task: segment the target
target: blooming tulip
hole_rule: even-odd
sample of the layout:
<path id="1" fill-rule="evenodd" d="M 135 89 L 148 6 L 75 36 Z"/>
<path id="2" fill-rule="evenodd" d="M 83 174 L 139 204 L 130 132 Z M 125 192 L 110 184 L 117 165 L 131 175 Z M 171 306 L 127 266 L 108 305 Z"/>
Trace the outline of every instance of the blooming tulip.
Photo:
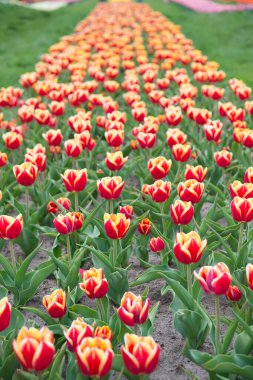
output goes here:
<path id="1" fill-rule="evenodd" d="M 51 201 L 50 201 L 47 206 L 47 212 L 50 213 L 57 214 L 55 213 L 61 212 L 61 210 L 55 202 Z M 61 205 L 64 209 L 69 210 L 71 206 L 71 202 L 68 198 L 62 197 L 57 199 L 57 203 Z"/>
<path id="2" fill-rule="evenodd" d="M 95 331 L 94 335 L 95 337 L 99 337 L 103 339 L 109 339 L 111 342 L 112 338 L 112 330 L 108 327 L 110 326 L 104 325 L 106 326 L 98 326 Z"/>
<path id="3" fill-rule="evenodd" d="M 192 202 L 185 202 L 181 200 L 176 200 L 175 203 L 170 206 L 170 214 L 174 224 L 179 225 L 186 225 L 190 223 L 194 215 L 194 208 L 191 203 Z"/>
<path id="4" fill-rule="evenodd" d="M 87 182 L 87 169 L 76 170 L 72 169 L 67 169 L 61 177 L 65 186 L 67 191 L 72 192 L 79 192 L 84 190 L 86 186 Z"/>
<path id="5" fill-rule="evenodd" d="M 55 227 L 57 231 L 61 234 L 68 234 L 73 233 L 73 232 L 82 228 L 84 219 L 83 215 L 79 212 L 70 212 L 65 215 L 59 214 L 53 221 Z"/>
<path id="6" fill-rule="evenodd" d="M 253 290 L 253 265 L 250 263 L 248 263 L 246 267 L 246 276 L 248 285 L 251 290 Z"/>
<path id="7" fill-rule="evenodd" d="M 226 295 L 226 298 L 233 302 L 235 302 L 239 301 L 242 297 L 243 295 L 240 289 L 235 285 L 234 286 L 230 285 L 225 295 Z"/>
<path id="8" fill-rule="evenodd" d="M 191 152 L 191 147 L 187 144 L 176 144 L 172 146 L 172 153 L 175 160 L 181 162 L 186 162 L 190 158 Z"/>
<path id="9" fill-rule="evenodd" d="M 112 153 L 107 152 L 107 154 L 105 162 L 109 170 L 115 171 L 117 170 L 121 170 L 124 165 L 128 159 L 128 157 L 123 158 L 123 153 L 120 151 Z"/>
<path id="10" fill-rule="evenodd" d="M 133 215 L 134 211 L 133 207 L 129 205 L 125 205 L 127 206 L 121 206 L 119 210 L 119 213 L 123 214 L 127 217 L 126 218 L 131 220 Z"/>
<path id="11" fill-rule="evenodd" d="M 219 263 L 213 266 L 205 266 L 200 269 L 199 274 L 194 270 L 194 275 L 199 282 L 204 292 L 210 294 L 220 295 L 224 295 L 228 290 L 232 280 L 230 272 L 228 268 L 225 263 Z"/>
<path id="12" fill-rule="evenodd" d="M 79 317 L 73 321 L 70 327 L 64 334 L 67 341 L 67 345 L 68 349 L 75 352 L 77 347 L 82 341 L 84 338 L 89 337 L 93 337 L 93 328 L 89 324 L 85 323 L 84 319 L 80 317 Z"/>
<path id="13" fill-rule="evenodd" d="M 91 299 L 104 297 L 107 294 L 108 290 L 108 283 L 106 279 L 104 278 L 104 274 L 102 269 L 91 268 L 88 270 L 81 270 L 81 274 L 83 282 L 79 284 L 80 287 L 87 296 Z"/>
<path id="14" fill-rule="evenodd" d="M 148 161 L 148 169 L 153 178 L 157 180 L 166 177 L 166 176 L 169 172 L 172 164 L 171 160 L 165 160 L 167 159 L 162 156 L 158 156 L 160 157 L 152 158 Z"/>
<path id="15" fill-rule="evenodd" d="M 156 180 L 150 187 L 150 193 L 153 201 L 158 202 L 165 202 L 169 197 L 170 196 L 171 184 L 170 182 L 165 182 L 161 180 Z"/>
<path id="16" fill-rule="evenodd" d="M 122 239 L 126 234 L 130 226 L 130 220 L 126 218 L 126 216 L 125 215 L 120 213 L 116 214 L 109 214 L 105 213 L 104 216 L 104 225 L 107 236 L 112 239 Z"/>
<path id="17" fill-rule="evenodd" d="M 203 182 L 205 179 L 207 172 L 207 168 L 204 168 L 200 165 L 194 166 L 190 165 L 186 165 L 185 176 L 185 180 L 194 179 L 198 181 L 199 182 Z"/>
<path id="18" fill-rule="evenodd" d="M 186 234 L 182 232 L 181 233 L 177 233 L 176 238 L 176 239 L 173 250 L 176 257 L 178 261 L 184 264 L 188 264 L 195 263 L 199 261 L 202 255 L 204 249 L 207 243 L 206 239 L 202 241 L 197 233 L 193 231 L 190 232 Z"/>
<path id="19" fill-rule="evenodd" d="M 15 239 L 19 236 L 22 231 L 23 227 L 23 218 L 21 214 L 20 214 L 15 218 L 10 216 L 4 215 L 0 215 L 0 238 L 6 240 L 10 240 Z"/>
<path id="20" fill-rule="evenodd" d="M 163 240 L 161 239 L 163 238 L 158 237 L 156 238 L 154 237 L 150 240 L 149 245 L 151 251 L 157 253 L 155 252 L 160 252 L 165 248 L 165 244 Z"/>
<path id="21" fill-rule="evenodd" d="M 141 296 L 137 296 L 131 292 L 125 292 L 122 298 L 120 306 L 117 311 L 120 318 L 122 322 L 128 326 L 134 326 L 137 324 L 144 324 L 147 319 L 150 305 L 150 301 L 148 298 L 144 303 Z"/>
<path id="22" fill-rule="evenodd" d="M 26 162 L 20 165 L 16 165 L 13 167 L 13 171 L 16 179 L 18 183 L 24 186 L 31 186 L 35 181 L 37 177 L 38 171 L 38 167 L 29 162 Z"/>
<path id="23" fill-rule="evenodd" d="M 138 230 L 140 233 L 140 234 L 144 235 L 148 235 L 151 231 L 152 226 L 151 221 L 147 218 L 143 219 L 138 225 Z"/>
<path id="24" fill-rule="evenodd" d="M 74 158 L 78 157 L 81 153 L 83 148 L 81 142 L 75 139 L 70 139 L 72 140 L 66 140 L 64 144 L 65 152 L 67 155 L 68 156 Z"/>
<path id="25" fill-rule="evenodd" d="M 15 132 L 8 132 L 4 134 L 3 133 L 2 137 L 4 141 L 5 145 L 7 149 L 14 150 L 18 149 L 21 145 L 23 141 L 23 137 L 19 134 Z"/>
<path id="26" fill-rule="evenodd" d="M 219 152 L 215 152 L 214 155 L 214 159 L 217 165 L 223 168 L 227 167 L 231 164 L 232 158 L 232 153 L 224 149 L 223 150 Z"/>
<path id="27" fill-rule="evenodd" d="M 44 306 L 47 310 L 49 314 L 52 318 L 61 318 L 65 315 L 66 311 L 66 296 L 65 292 L 60 289 L 56 289 L 56 290 L 52 292 L 53 293 L 49 295 L 45 295 L 42 302 Z"/>
<path id="28" fill-rule="evenodd" d="M 246 183 L 244 184 L 239 181 L 235 181 L 229 186 L 231 198 L 233 198 L 236 196 L 240 197 L 241 198 L 253 198 L 253 184 L 251 183 Z"/>
<path id="29" fill-rule="evenodd" d="M 204 188 L 204 184 L 197 181 L 193 179 L 183 182 L 179 183 L 178 188 L 177 187 L 178 194 L 181 200 L 188 202 L 197 203 L 201 200 L 203 194 Z"/>
<path id="30" fill-rule="evenodd" d="M 97 181 L 97 186 L 100 196 L 108 200 L 112 199 L 116 199 L 120 197 L 122 191 L 125 183 L 120 176 L 116 177 L 105 177 L 100 180 Z"/>
<path id="31" fill-rule="evenodd" d="M 247 183 L 253 183 L 253 167 L 249 167 L 246 171 L 244 177 L 244 182 Z"/>

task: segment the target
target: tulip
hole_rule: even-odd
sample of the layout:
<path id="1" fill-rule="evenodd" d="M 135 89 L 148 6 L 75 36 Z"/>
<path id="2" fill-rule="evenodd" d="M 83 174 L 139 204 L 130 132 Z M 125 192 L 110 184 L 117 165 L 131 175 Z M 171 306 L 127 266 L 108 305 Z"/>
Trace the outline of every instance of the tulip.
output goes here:
<path id="1" fill-rule="evenodd" d="M 119 213 L 123 214 L 127 217 L 125 218 L 132 220 L 133 215 L 134 211 L 133 207 L 129 205 L 125 205 L 127 206 L 121 206 L 119 210 Z"/>
<path id="2" fill-rule="evenodd" d="M 42 300 L 43 305 L 47 310 L 47 311 L 52 318 L 61 318 L 65 315 L 66 311 L 66 296 L 65 292 L 60 289 L 56 289 L 56 290 L 52 292 L 52 294 L 43 296 L 43 302 Z"/>
<path id="3" fill-rule="evenodd" d="M 244 177 L 244 182 L 247 183 L 253 183 L 253 167 L 249 167 L 246 171 Z"/>
<path id="4" fill-rule="evenodd" d="M 139 132 L 137 136 L 137 139 L 141 148 L 144 149 L 149 149 L 153 147 L 156 141 L 156 134 L 152 133 Z"/>
<path id="5" fill-rule="evenodd" d="M 100 196 L 108 200 L 115 199 L 119 198 L 123 189 L 125 183 L 120 176 L 116 177 L 105 177 L 100 180 L 97 181 L 97 186 Z"/>
<path id="6" fill-rule="evenodd" d="M 174 144 L 172 148 L 172 153 L 175 160 L 181 162 L 187 162 L 190 157 L 191 153 L 191 149 L 189 145 L 187 144 Z"/>
<path id="7" fill-rule="evenodd" d="M 79 284 L 79 285 L 81 289 L 90 299 L 101 298 L 102 298 L 107 294 L 108 290 L 108 283 L 106 279 L 104 277 L 103 269 L 90 268 L 89 270 L 82 270 L 82 278 L 83 282 Z"/>
<path id="8" fill-rule="evenodd" d="M 230 285 L 225 295 L 226 295 L 226 298 L 233 302 L 237 302 L 241 299 L 243 295 L 240 289 L 235 285 L 234 286 Z"/>
<path id="9" fill-rule="evenodd" d="M 125 292 L 122 298 L 120 306 L 117 311 L 120 318 L 122 322 L 128 326 L 134 326 L 137 324 L 141 324 L 145 323 L 148 317 L 148 314 L 150 306 L 150 301 L 148 298 L 144 303 L 141 296 L 137 296 L 131 292 Z"/>
<path id="10" fill-rule="evenodd" d="M 211 121 L 207 124 L 205 124 L 204 128 L 205 136 L 208 142 L 209 141 L 213 141 L 217 143 L 218 143 L 221 137 L 221 136 L 223 125 L 220 121 Z"/>
<path id="11" fill-rule="evenodd" d="M 49 125 L 51 116 L 50 112 L 48 110 L 40 109 L 36 109 L 34 112 L 34 118 L 38 124 L 43 125 Z"/>
<path id="12" fill-rule="evenodd" d="M 8 158 L 6 154 L 1 152 L 0 153 L 0 168 L 6 165 L 8 160 Z"/>
<path id="13" fill-rule="evenodd" d="M 114 355 L 112 348 L 111 343 L 109 339 L 103 339 L 99 337 L 88 337 L 83 339 L 81 343 L 77 346 L 76 351 L 77 362 L 79 367 L 81 371 L 85 376 L 99 379 L 105 376 L 110 372 Z"/>
<path id="14" fill-rule="evenodd" d="M 24 369 L 28 371 L 43 371 L 49 367 L 53 359 L 55 352 L 54 342 L 54 338 L 52 332 L 46 327 L 44 327 L 39 330 L 33 327 L 27 329 L 26 327 L 22 327 L 17 337 L 13 342 L 13 349 L 16 356 L 18 360 Z"/>
<path id="15" fill-rule="evenodd" d="M 10 216 L 4 215 L 0 215 L 0 238 L 6 240 L 11 240 L 15 239 L 21 234 L 23 227 L 23 218 L 21 214 L 20 214 L 15 218 Z"/>
<path id="16" fill-rule="evenodd" d="M 120 213 L 116 214 L 109 214 L 105 213 L 104 218 L 104 224 L 106 233 L 109 238 L 114 239 L 122 239 L 126 234 L 130 226 L 130 220 L 126 218 L 126 216 L 125 215 Z"/>
<path id="17" fill-rule="evenodd" d="M 75 352 L 78 345 L 80 345 L 83 339 L 89 337 L 93 337 L 93 328 L 89 324 L 85 323 L 84 319 L 80 317 L 79 317 L 73 321 L 70 327 L 64 334 L 67 341 L 67 346 L 69 350 Z"/>
<path id="18" fill-rule="evenodd" d="M 167 142 L 168 144 L 171 149 L 175 144 L 185 144 L 187 140 L 187 135 L 177 128 L 171 128 L 166 131 Z"/>
<path id="19" fill-rule="evenodd" d="M 0 300 L 0 332 L 3 331 L 8 328 L 11 318 L 11 305 L 8 301 L 8 299 L 9 298 L 5 297 L 1 299 Z"/>
<path id="20" fill-rule="evenodd" d="M 87 169 L 80 169 L 82 170 L 76 169 L 77 170 L 71 169 L 67 169 L 61 177 L 65 186 L 66 190 L 70 192 L 79 192 L 84 190 L 86 186 L 87 182 Z"/>
<path id="21" fill-rule="evenodd" d="M 192 202 L 185 202 L 181 200 L 176 200 L 175 203 L 170 206 L 170 214 L 174 224 L 179 225 L 186 225 L 190 223 L 194 215 L 194 208 L 191 203 Z"/>
<path id="22" fill-rule="evenodd" d="M 109 170 L 114 171 L 118 170 L 118 171 L 122 169 L 128 159 L 128 157 L 123 158 L 123 153 L 120 151 L 112 153 L 107 152 L 107 156 L 106 157 L 105 162 Z"/>
<path id="23" fill-rule="evenodd" d="M 161 252 L 165 248 L 165 244 L 163 240 L 161 239 L 163 238 L 157 237 L 158 238 L 153 237 L 153 239 L 152 237 L 149 243 L 150 250 L 155 253 L 157 252 Z"/>
<path id="24" fill-rule="evenodd" d="M 15 132 L 8 132 L 2 135 L 2 137 L 4 142 L 7 149 L 14 150 L 18 149 L 21 145 L 23 141 L 23 137 L 19 134 Z"/>
<path id="25" fill-rule="evenodd" d="M 160 157 L 152 158 L 148 161 L 148 165 L 147 167 L 149 171 L 153 178 L 157 180 L 166 177 L 170 170 L 172 163 L 172 161 L 170 160 L 165 160 L 167 159 L 162 156 L 158 156 Z"/>
<path id="26" fill-rule="evenodd" d="M 169 197 L 170 196 L 171 184 L 170 182 L 165 182 L 161 180 L 156 180 L 150 187 L 150 193 L 153 201 L 160 203 L 161 202 L 165 202 Z"/>
<path id="27" fill-rule="evenodd" d="M 151 221 L 147 218 L 143 219 L 138 225 L 138 230 L 141 235 L 145 235 L 145 236 L 149 234 L 150 234 L 152 226 Z"/>
<path id="28" fill-rule="evenodd" d="M 36 166 L 38 170 L 38 172 L 42 172 L 45 171 L 46 167 L 47 161 L 46 155 L 42 153 L 38 153 L 34 154 L 26 154 L 25 157 L 25 162 L 29 162 Z"/>
<path id="29" fill-rule="evenodd" d="M 240 196 L 235 196 L 232 201 L 231 204 L 231 210 L 233 219 L 238 222 L 245 222 L 247 223 L 252 221 L 253 219 L 253 198 L 249 198 L 247 199 L 238 197 Z"/>
<path id="30" fill-rule="evenodd" d="M 59 146 L 61 144 L 62 140 L 63 137 L 61 132 L 60 129 L 54 130 L 55 129 L 50 129 L 47 133 L 43 134 L 42 135 L 45 140 L 49 146 Z"/>
<path id="31" fill-rule="evenodd" d="M 199 274 L 194 270 L 194 275 L 199 282 L 204 292 L 210 294 L 220 295 L 224 295 L 228 290 L 232 280 L 230 272 L 228 268 L 225 263 L 219 263 L 213 266 L 205 266 L 200 269 Z"/>
<path id="32" fill-rule="evenodd" d="M 184 264 L 188 264 L 195 263 L 199 261 L 202 255 L 204 249 L 207 243 L 206 239 L 202 241 L 197 233 L 193 231 L 190 232 L 186 234 L 182 232 L 181 233 L 177 233 L 176 238 L 176 239 L 173 250 L 176 257 L 178 261 Z"/>
<path id="33" fill-rule="evenodd" d="M 82 214 L 78 212 L 70 212 L 65 215 L 59 214 L 53 221 L 55 227 L 59 234 L 70 234 L 77 230 L 81 229 L 84 221 L 84 218 Z"/>
<path id="34" fill-rule="evenodd" d="M 201 199 L 203 194 L 204 188 L 204 184 L 192 179 L 193 180 L 188 180 L 184 182 L 179 183 L 178 188 L 177 187 L 178 194 L 181 200 L 188 202 L 192 202 L 193 204 L 198 203 Z"/>
<path id="35" fill-rule="evenodd" d="M 18 183 L 24 186 L 31 186 L 35 181 L 36 180 L 38 171 L 37 166 L 36 166 L 29 162 L 26 162 L 20 165 L 16 165 L 13 167 L 13 171 L 16 179 Z"/>
<path id="36" fill-rule="evenodd" d="M 246 276 L 248 285 L 251 290 L 253 290 L 253 265 L 250 263 L 248 263 L 246 267 Z"/>
<path id="37" fill-rule="evenodd" d="M 180 107 L 177 107 L 171 106 L 166 109 L 166 117 L 167 123 L 171 126 L 176 126 L 180 123 L 182 119 L 182 115 Z"/>
<path id="38" fill-rule="evenodd" d="M 19 117 L 21 122 L 24 123 L 30 123 L 33 119 L 33 107 L 25 105 L 24 105 L 18 109 L 18 117 Z"/>
<path id="39" fill-rule="evenodd" d="M 121 347 L 121 353 L 125 366 L 129 372 L 135 376 L 143 375 L 152 373 L 157 367 L 160 355 L 160 346 L 156 343 L 151 336 L 141 337 L 133 334 L 125 333 L 124 339 L 125 345 Z"/>
<path id="40" fill-rule="evenodd" d="M 50 213 L 57 214 L 55 213 L 61 212 L 61 210 L 58 206 L 57 204 L 60 204 L 62 207 L 63 208 L 68 211 L 69 210 L 71 206 L 71 202 L 68 198 L 62 197 L 57 199 L 57 203 L 50 201 L 47 206 L 47 212 Z"/>
<path id="41" fill-rule="evenodd" d="M 112 129 L 105 132 L 105 138 L 109 146 L 116 148 L 120 147 L 120 145 L 122 145 L 124 138 L 124 130 L 118 130 Z"/>
<path id="42" fill-rule="evenodd" d="M 97 337 L 104 339 L 109 339 L 111 342 L 112 338 L 112 335 L 113 337 L 112 330 L 108 327 L 110 326 L 104 325 L 106 326 L 98 326 L 95 331 L 94 336 Z"/>
<path id="43" fill-rule="evenodd" d="M 81 154 L 83 148 L 81 142 L 75 139 L 70 139 L 72 140 L 66 140 L 64 144 L 65 152 L 69 157 L 76 158 Z"/>
<path id="44" fill-rule="evenodd" d="M 199 182 L 203 182 L 205 179 L 207 172 L 207 168 L 204 168 L 200 165 L 194 166 L 190 165 L 186 165 L 185 176 L 185 180 L 194 179 Z"/>
<path id="45" fill-rule="evenodd" d="M 239 181 L 235 181 L 229 186 L 230 190 L 230 194 L 232 199 L 236 196 L 240 197 L 241 198 L 253 198 L 253 184 L 251 183 L 246 183 L 244 184 Z"/>

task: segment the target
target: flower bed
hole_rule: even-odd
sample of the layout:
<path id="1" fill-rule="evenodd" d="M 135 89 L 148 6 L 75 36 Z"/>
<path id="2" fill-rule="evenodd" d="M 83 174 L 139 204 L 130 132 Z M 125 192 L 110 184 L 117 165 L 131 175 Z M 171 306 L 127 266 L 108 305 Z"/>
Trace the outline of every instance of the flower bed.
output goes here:
<path id="1" fill-rule="evenodd" d="M 21 88 L 14 87 L 2 88 L 0 93 L 1 121 L 3 144 L 0 160 L 2 184 L 0 226 L 2 253 L 0 257 L 0 320 L 1 342 L 0 377 L 6 379 L 101 378 L 118 372 L 117 378 L 144 379 L 155 371 L 162 353 L 160 345 L 166 330 L 162 330 L 160 339 L 155 340 L 156 319 L 162 311 L 157 298 L 174 295 L 170 306 L 175 328 L 185 340 L 183 355 L 209 373 L 212 379 L 233 378 L 251 379 L 253 266 L 251 257 L 253 206 L 252 132 L 250 128 L 253 104 L 250 100 L 251 89 L 239 79 L 226 79 L 226 73 L 194 47 L 193 42 L 181 33 L 180 27 L 146 5 L 130 3 L 120 4 L 99 4 L 90 15 L 76 26 L 75 34 L 65 36 L 41 57 L 33 72 L 23 74 L 20 80 Z"/>

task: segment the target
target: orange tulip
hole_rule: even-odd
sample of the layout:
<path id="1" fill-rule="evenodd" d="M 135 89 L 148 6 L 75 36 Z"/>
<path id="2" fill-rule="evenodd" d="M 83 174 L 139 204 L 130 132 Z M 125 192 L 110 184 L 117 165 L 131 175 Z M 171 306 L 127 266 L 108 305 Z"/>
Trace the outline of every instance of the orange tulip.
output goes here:
<path id="1" fill-rule="evenodd" d="M 109 339 L 111 342 L 112 338 L 112 330 L 108 327 L 110 326 L 104 325 L 106 326 L 98 326 L 95 331 L 94 336 L 97 337 L 104 339 Z"/>

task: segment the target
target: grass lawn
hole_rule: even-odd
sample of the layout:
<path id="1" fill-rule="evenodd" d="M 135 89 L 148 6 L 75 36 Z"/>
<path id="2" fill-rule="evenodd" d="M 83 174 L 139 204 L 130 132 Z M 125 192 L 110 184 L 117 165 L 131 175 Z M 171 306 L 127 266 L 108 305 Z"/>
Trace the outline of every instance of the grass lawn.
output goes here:
<path id="1" fill-rule="evenodd" d="M 51 12 L 38 11 L 16 6 L 0 4 L 0 86 L 5 86 L 16 84 L 21 74 L 27 71 L 31 71 L 41 55 L 47 51 L 48 47 L 58 40 L 62 35 L 71 33 L 77 22 L 85 17 L 98 1 L 92 0 L 83 0 L 82 2 Z M 173 21 L 181 25 L 184 33 L 194 41 L 196 47 L 202 50 L 212 60 L 217 60 L 230 77 L 235 76 L 242 79 L 249 85 L 253 87 L 253 12 L 225 13 L 212 15 L 195 13 L 175 4 L 164 4 L 162 0 L 146 0 L 152 7 L 166 15 Z"/>
<path id="2" fill-rule="evenodd" d="M 229 77 L 237 77 L 243 80 L 253 88 L 253 11 L 212 14 L 204 14 L 196 13 L 181 6 L 173 3 L 168 4 L 164 4 L 162 0 L 147 0 L 146 2 L 152 6 L 156 10 L 161 12 L 168 17 L 174 22 L 180 24 L 187 37 L 191 38 L 198 49 L 202 50 L 204 54 L 208 55 L 210 60 L 216 60 L 221 64 L 221 68 L 225 70 Z"/>

